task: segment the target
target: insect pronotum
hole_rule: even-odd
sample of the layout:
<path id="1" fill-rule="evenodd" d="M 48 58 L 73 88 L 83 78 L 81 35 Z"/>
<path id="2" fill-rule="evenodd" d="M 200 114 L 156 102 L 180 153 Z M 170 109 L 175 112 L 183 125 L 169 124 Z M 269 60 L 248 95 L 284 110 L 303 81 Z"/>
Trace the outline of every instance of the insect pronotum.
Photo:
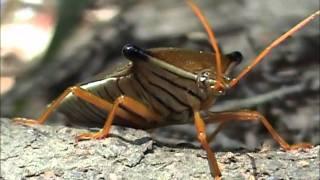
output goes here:
<path id="1" fill-rule="evenodd" d="M 103 126 L 99 132 L 79 134 L 76 140 L 91 139 L 99 139 L 107 137 L 112 124 L 143 129 L 147 129 L 176 124 L 194 123 L 198 135 L 198 139 L 207 154 L 210 168 L 213 177 L 218 180 L 222 175 L 216 160 L 214 151 L 210 147 L 207 139 L 206 128 L 206 123 L 220 123 L 214 134 L 218 132 L 225 123 L 233 120 L 242 121 L 260 121 L 283 149 L 288 150 L 300 148 L 310 148 L 310 144 L 305 143 L 290 145 L 274 130 L 265 117 L 258 112 L 252 111 L 218 112 L 208 113 L 207 117 L 202 117 L 200 111 L 206 111 L 214 102 L 217 96 L 223 95 L 226 90 L 233 87 L 249 72 L 275 47 L 315 18 L 320 15 L 320 11 L 313 13 L 274 41 L 264 50 L 243 70 L 234 78 L 229 78 L 228 73 L 243 58 L 239 52 L 234 52 L 226 55 L 222 55 L 213 32 L 206 18 L 196 4 L 191 0 L 185 0 L 199 19 L 207 32 L 211 44 L 215 53 L 176 48 L 158 48 L 145 50 L 130 44 L 125 45 L 122 50 L 124 56 L 132 62 L 121 70 L 102 79 L 85 84 L 68 88 L 54 101 L 50 104 L 41 116 L 36 120 L 21 118 L 15 118 L 16 122 L 28 125 L 44 123 L 53 111 L 57 109 L 66 114 L 73 123 L 93 124 Z"/>

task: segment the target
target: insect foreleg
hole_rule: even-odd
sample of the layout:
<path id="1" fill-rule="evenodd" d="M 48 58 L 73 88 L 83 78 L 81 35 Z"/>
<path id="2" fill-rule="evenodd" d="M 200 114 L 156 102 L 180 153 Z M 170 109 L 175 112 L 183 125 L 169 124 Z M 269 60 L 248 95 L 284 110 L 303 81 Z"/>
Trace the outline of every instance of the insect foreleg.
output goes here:
<path id="1" fill-rule="evenodd" d="M 217 180 L 221 179 L 221 172 L 218 165 L 215 155 L 214 151 L 212 151 L 207 140 L 205 124 L 198 111 L 195 111 L 194 114 L 194 122 L 197 130 L 198 138 L 202 146 L 205 150 L 207 153 L 209 164 L 212 176 L 216 178 L 214 179 Z"/>
<path id="2" fill-rule="evenodd" d="M 213 122 L 217 122 L 224 123 L 235 120 L 236 121 L 255 121 L 257 120 L 261 122 L 265 127 L 271 135 L 276 142 L 285 150 L 290 150 L 302 148 L 311 148 L 312 146 L 311 144 L 305 143 L 290 145 L 280 136 L 263 115 L 258 112 L 254 111 L 250 111 L 242 110 L 244 111 L 232 112 L 222 112 L 212 113 L 210 117 L 210 115 L 205 119 L 207 123 Z M 222 129 L 218 127 L 218 130 Z M 217 129 L 214 133 L 216 134 Z"/>

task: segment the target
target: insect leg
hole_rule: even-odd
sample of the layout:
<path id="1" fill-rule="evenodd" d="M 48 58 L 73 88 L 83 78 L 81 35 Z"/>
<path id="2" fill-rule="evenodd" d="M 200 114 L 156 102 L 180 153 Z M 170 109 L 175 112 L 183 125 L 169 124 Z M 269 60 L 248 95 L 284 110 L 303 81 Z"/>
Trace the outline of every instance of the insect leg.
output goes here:
<path id="1" fill-rule="evenodd" d="M 296 149 L 303 148 L 303 149 L 312 147 L 312 145 L 307 143 L 302 143 L 298 144 L 290 145 L 280 136 L 263 115 L 258 112 L 254 111 L 246 111 L 242 110 L 244 111 L 232 112 L 220 112 L 212 114 L 211 116 L 206 119 L 206 122 L 210 123 L 211 122 L 228 122 L 233 120 L 240 121 L 255 121 L 257 120 L 261 122 L 269 132 L 275 141 L 286 151 Z"/>
<path id="2" fill-rule="evenodd" d="M 205 124 L 198 111 L 195 111 L 194 114 L 194 121 L 197 130 L 198 138 L 202 146 L 205 150 L 207 153 L 209 164 L 212 176 L 217 180 L 221 179 L 221 172 L 218 166 L 214 151 L 212 151 L 207 140 Z"/>
<path id="3" fill-rule="evenodd" d="M 37 120 L 28 119 L 24 118 L 15 118 L 14 121 L 19 124 L 29 125 L 38 124 L 43 124 L 54 111 L 60 104 L 66 96 L 70 93 L 74 94 L 76 96 L 105 110 L 108 112 L 112 110 L 113 104 L 94 95 L 82 88 L 77 86 L 72 86 L 67 89 L 55 100 L 50 104 L 47 107 L 47 108 L 41 115 Z M 116 112 L 119 117 L 133 121 L 136 117 L 132 115 L 126 111 L 120 108 Z M 139 123 L 134 121 L 133 123 Z"/>
<path id="4" fill-rule="evenodd" d="M 220 122 L 217 128 L 216 128 L 214 132 L 210 133 L 207 139 L 209 143 L 213 140 L 220 131 L 221 130 L 224 128 L 228 121 L 222 121 L 224 122 Z"/>
<path id="5" fill-rule="evenodd" d="M 45 122 L 52 113 L 59 105 L 68 94 L 73 92 L 76 88 L 81 88 L 79 87 L 69 87 L 56 99 L 49 104 L 48 104 L 46 109 L 40 116 L 37 120 L 30 119 L 18 117 L 13 119 L 15 120 L 14 121 L 19 124 L 29 125 L 36 124 L 44 124 Z"/>
<path id="6" fill-rule="evenodd" d="M 93 133 L 87 133 L 81 134 L 77 136 L 77 140 L 92 139 L 98 139 L 105 138 L 108 134 L 112 125 L 113 120 L 116 113 L 120 108 L 121 110 L 120 106 L 124 107 L 130 111 L 131 111 L 149 121 L 156 123 L 161 121 L 160 116 L 155 113 L 146 107 L 146 106 L 139 102 L 127 96 L 119 96 L 114 102 L 112 106 L 111 110 L 106 119 L 104 126 L 99 132 Z"/>

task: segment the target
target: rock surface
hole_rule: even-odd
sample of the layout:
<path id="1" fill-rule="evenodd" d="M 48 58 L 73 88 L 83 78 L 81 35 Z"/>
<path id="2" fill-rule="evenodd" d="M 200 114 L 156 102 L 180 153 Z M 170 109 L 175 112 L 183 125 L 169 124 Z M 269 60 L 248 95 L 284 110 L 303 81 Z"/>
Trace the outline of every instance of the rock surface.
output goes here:
<path id="1" fill-rule="evenodd" d="M 1 179 L 11 180 L 18 179 L 108 179 L 113 180 L 124 179 L 211 179 L 205 152 L 201 148 L 196 148 L 191 145 L 165 145 L 159 142 L 154 141 L 148 133 L 145 131 L 113 126 L 110 137 L 102 140 L 95 140 L 75 142 L 74 135 L 87 131 L 83 129 L 70 128 L 63 126 L 50 126 L 44 125 L 29 127 L 13 124 L 11 119 L 1 118 Z M 272 150 L 265 150 L 257 152 L 240 151 L 230 152 L 218 152 L 217 156 L 224 179 L 302 179 L 319 179 L 319 155 L 320 145 L 305 151 L 284 152 L 276 148 Z"/>

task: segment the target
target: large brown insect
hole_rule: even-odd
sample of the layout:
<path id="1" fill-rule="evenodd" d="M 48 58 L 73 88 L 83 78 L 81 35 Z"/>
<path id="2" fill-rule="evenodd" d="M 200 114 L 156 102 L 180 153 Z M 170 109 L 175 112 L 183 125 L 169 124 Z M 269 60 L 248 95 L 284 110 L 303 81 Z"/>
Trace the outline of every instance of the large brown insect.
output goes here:
<path id="1" fill-rule="evenodd" d="M 175 48 L 158 48 L 145 50 L 130 44 L 125 45 L 122 51 L 124 56 L 132 62 L 122 69 L 102 79 L 78 86 L 70 87 L 48 106 L 45 112 L 36 120 L 21 118 L 15 118 L 16 122 L 29 125 L 34 124 L 43 124 L 54 110 L 58 109 L 70 118 L 72 123 L 81 124 L 86 124 L 90 121 L 93 126 L 104 126 L 99 132 L 80 134 L 76 140 L 91 139 L 99 139 L 107 137 L 112 124 L 142 129 L 148 129 L 175 124 L 194 123 L 197 130 L 198 138 L 207 155 L 212 175 L 215 179 L 220 179 L 221 175 L 214 152 L 209 145 L 206 134 L 206 123 L 220 123 L 214 134 L 218 132 L 226 122 L 235 120 L 242 121 L 260 121 L 283 149 L 288 150 L 300 148 L 310 148 L 310 144 L 305 143 L 290 145 L 274 130 L 265 117 L 258 112 L 245 110 L 233 112 L 208 112 L 207 110 L 214 102 L 217 97 L 224 94 L 226 90 L 235 86 L 238 82 L 242 78 L 262 60 L 272 49 L 316 17 L 320 15 L 320 11 L 315 12 L 273 42 L 264 50 L 235 78 L 229 78 L 228 74 L 236 64 L 243 58 L 239 52 L 235 52 L 222 56 L 213 32 L 207 20 L 200 10 L 191 0 L 187 0 L 188 4 L 204 26 L 215 53 L 206 52 Z"/>

